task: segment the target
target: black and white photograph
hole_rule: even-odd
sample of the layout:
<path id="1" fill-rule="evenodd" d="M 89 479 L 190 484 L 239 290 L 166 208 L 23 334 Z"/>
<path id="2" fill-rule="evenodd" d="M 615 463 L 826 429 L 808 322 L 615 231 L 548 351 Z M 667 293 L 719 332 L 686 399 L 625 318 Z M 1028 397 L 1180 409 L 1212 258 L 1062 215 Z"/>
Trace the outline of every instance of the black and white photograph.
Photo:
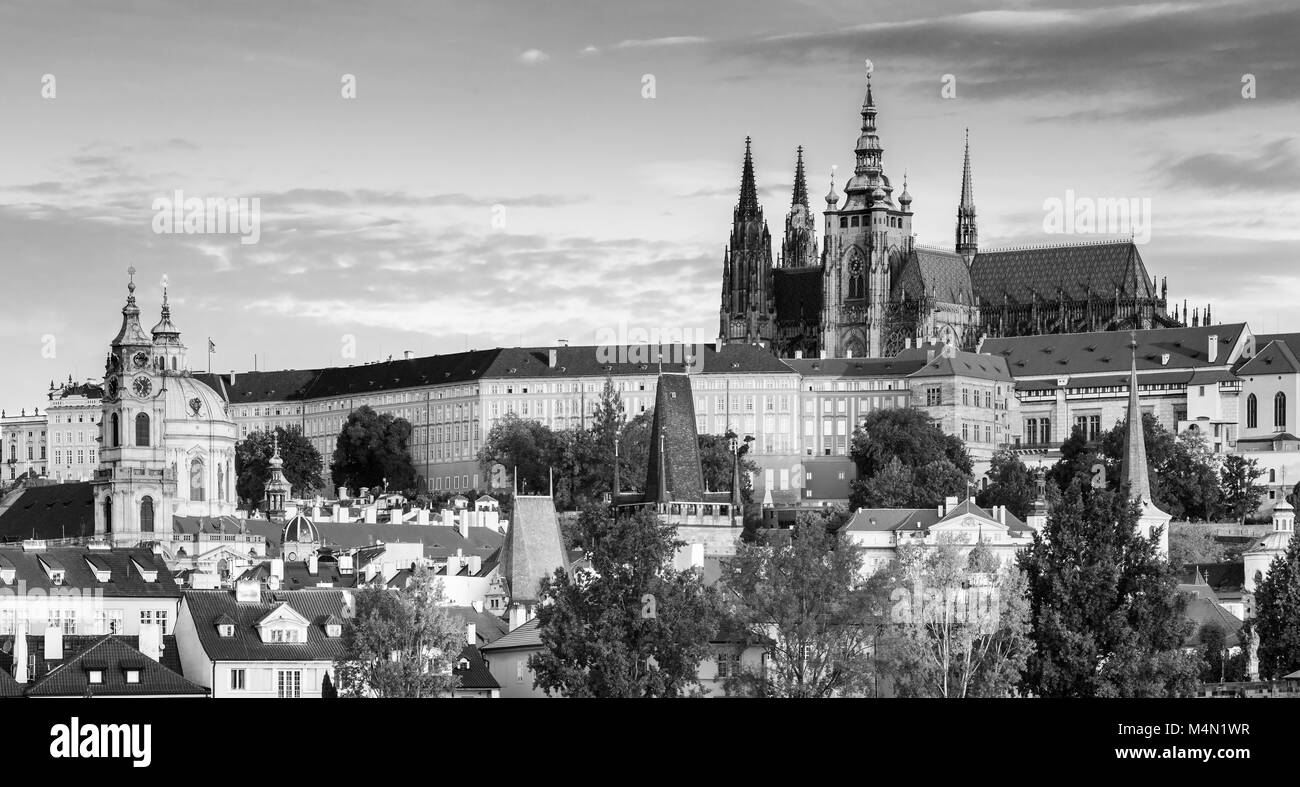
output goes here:
<path id="1" fill-rule="evenodd" d="M 1289 0 L 916 0 L 576 0 L 195 2 L 191 0 L 0 0 L 0 699 L 3 760 L 57 777 L 88 765 L 176 777 L 232 745 L 286 775 L 317 767 L 374 776 L 375 757 L 441 769 L 464 743 L 513 752 L 498 768 L 588 751 L 665 746 L 694 717 L 706 751 L 858 728 L 883 752 L 929 740 L 955 757 L 935 769 L 998 765 L 996 750 L 1131 774 L 1144 760 L 1173 776 L 1286 761 L 1287 706 L 1210 700 L 1300 698 L 1300 308 L 1300 7 Z M 511 706 L 411 702 L 465 699 L 803 699 L 800 703 Z M 308 758 L 279 760 L 270 739 L 303 728 L 319 739 Z M 518 715 L 529 743 L 494 742 L 503 720 Z M 350 706 L 240 701 L 358 699 Z"/>

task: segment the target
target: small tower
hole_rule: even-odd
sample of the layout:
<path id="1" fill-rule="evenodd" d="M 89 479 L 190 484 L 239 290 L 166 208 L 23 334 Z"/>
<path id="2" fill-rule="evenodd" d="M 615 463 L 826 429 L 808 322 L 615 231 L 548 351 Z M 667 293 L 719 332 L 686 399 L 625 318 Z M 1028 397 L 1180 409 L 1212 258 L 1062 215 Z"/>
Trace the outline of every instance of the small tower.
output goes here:
<path id="1" fill-rule="evenodd" d="M 724 258 L 724 267 L 719 336 L 726 343 L 759 344 L 771 348 L 775 333 L 775 302 L 771 237 L 758 200 L 750 140 L 747 136 L 738 204 L 733 211 L 733 230 Z"/>
<path id="2" fill-rule="evenodd" d="M 969 130 L 967 128 L 960 200 L 957 212 L 956 241 L 956 250 L 965 260 L 968 266 L 972 264 L 978 250 L 978 235 L 976 221 L 976 211 L 974 202 L 969 147 Z"/>
<path id="3" fill-rule="evenodd" d="M 286 500 L 289 494 L 291 487 L 283 472 L 283 464 L 278 445 L 278 432 L 273 432 L 273 454 L 270 460 L 270 477 L 265 486 L 265 493 L 267 504 L 267 516 L 269 521 L 283 521 L 286 513 Z"/>
<path id="4" fill-rule="evenodd" d="M 815 266 L 819 263 L 816 233 L 815 218 L 810 208 L 801 145 L 797 150 L 796 168 L 791 208 L 786 217 L 785 232 L 778 267 L 785 268 L 805 268 Z"/>
<path id="5" fill-rule="evenodd" d="M 1295 508 L 1283 498 L 1273 509 L 1273 530 L 1243 554 L 1244 572 L 1244 582 L 1243 589 L 1248 592 L 1254 592 L 1259 580 L 1266 578 L 1272 561 L 1277 557 L 1285 554 L 1294 535 Z"/>
<path id="6" fill-rule="evenodd" d="M 160 374 L 171 375 L 187 372 L 186 348 L 180 338 L 180 332 L 172 322 L 168 294 L 168 281 L 165 275 L 162 282 L 163 288 L 163 297 L 160 320 L 151 330 L 154 348 L 154 361 Z"/>
<path id="7" fill-rule="evenodd" d="M 1142 416 L 1136 370 L 1136 337 L 1133 333 L 1130 345 L 1132 352 L 1129 401 L 1126 428 L 1126 437 L 1121 487 L 1140 508 L 1138 527 L 1143 537 L 1150 537 L 1155 527 L 1162 527 L 1159 548 L 1161 556 L 1168 557 L 1168 526 L 1171 516 L 1157 508 L 1152 501 Z"/>

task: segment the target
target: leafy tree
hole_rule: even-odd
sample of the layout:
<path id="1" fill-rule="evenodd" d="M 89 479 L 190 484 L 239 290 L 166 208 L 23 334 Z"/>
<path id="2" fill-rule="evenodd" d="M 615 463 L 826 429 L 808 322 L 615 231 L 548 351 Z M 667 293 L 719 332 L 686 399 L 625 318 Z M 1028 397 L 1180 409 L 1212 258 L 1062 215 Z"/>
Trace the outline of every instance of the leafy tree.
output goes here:
<path id="1" fill-rule="evenodd" d="M 344 626 L 344 654 L 335 661 L 336 690 L 341 697 L 419 698 L 438 697 L 459 686 L 459 677 L 453 674 L 453 666 L 464 646 L 464 632 L 447 611 L 441 582 L 428 567 L 420 566 L 405 588 L 361 588 L 356 591 L 354 616 Z"/>
<path id="2" fill-rule="evenodd" d="M 1165 464 L 1154 468 L 1162 493 L 1162 502 L 1168 507 L 1162 508 L 1177 520 L 1211 521 L 1217 517 L 1222 507 L 1222 494 L 1219 462 L 1205 436 L 1198 431 L 1187 430 L 1175 441 Z"/>
<path id="3" fill-rule="evenodd" d="M 734 439 L 740 439 L 734 431 L 729 430 L 723 435 L 698 435 L 698 442 L 705 485 L 710 491 L 730 491 L 733 483 L 734 459 L 730 443 Z M 739 448 L 740 477 L 742 500 L 746 503 L 752 502 L 753 491 L 750 474 L 759 472 L 757 464 L 748 458 L 749 446 L 742 442 Z"/>
<path id="4" fill-rule="evenodd" d="M 415 483 L 415 473 L 409 451 L 412 429 L 410 422 L 389 413 L 378 413 L 368 405 L 364 405 L 350 414 L 339 435 L 330 468 L 334 485 L 357 489 L 362 487 L 404 490 L 413 490 Z"/>
<path id="5" fill-rule="evenodd" d="M 624 491 L 643 492 L 647 477 L 650 446 L 649 445 L 652 428 L 653 407 L 631 418 L 624 426 L 620 446 L 620 482 Z"/>
<path id="6" fill-rule="evenodd" d="M 1035 653 L 1031 656 L 1022 687 L 1041 696 L 1182 696 L 1193 691 L 1200 657 L 1185 655 L 1180 648 L 1192 625 L 1185 617 L 1187 598 L 1177 591 L 1177 576 L 1158 552 L 1156 536 L 1144 537 L 1137 532 L 1138 508 L 1115 491 L 1091 489 L 1077 479 L 1065 492 L 1063 503 L 1050 515 L 1044 533 L 1035 533 L 1033 544 L 1019 554 L 1019 565 L 1027 577 Z"/>
<path id="7" fill-rule="evenodd" d="M 523 419 L 511 411 L 496 422 L 490 430 L 478 454 L 480 467 L 485 476 L 490 475 L 494 464 L 501 463 L 515 479 L 519 492 L 523 494 L 546 494 L 550 489 L 551 473 L 563 453 L 557 438 L 550 428 L 537 421 Z"/>
<path id="8" fill-rule="evenodd" d="M 855 507 L 882 508 L 894 508 L 911 507 L 915 494 L 915 487 L 912 469 L 903 464 L 898 457 L 893 457 L 886 466 L 869 478 L 854 482 L 854 491 Z"/>
<path id="9" fill-rule="evenodd" d="M 1275 679 L 1300 669 L 1300 538 L 1292 538 L 1285 553 L 1276 557 L 1270 565 L 1267 576 L 1257 585 L 1255 590 L 1256 614 L 1254 622 L 1260 641 L 1258 654 L 1261 676 Z"/>
<path id="10" fill-rule="evenodd" d="M 621 518 L 589 517 L 585 538 L 592 570 L 580 570 L 572 577 L 562 569 L 543 582 L 538 617 L 542 650 L 529 658 L 536 686 L 551 694 L 573 697 L 674 697 L 697 693 L 699 664 L 709 651 L 709 639 L 717 633 L 721 618 L 721 602 L 716 590 L 705 586 L 700 573 L 673 569 L 674 551 L 684 543 L 675 539 L 675 526 L 662 524 L 652 511 L 642 509 Z"/>
<path id="11" fill-rule="evenodd" d="M 1220 474 L 1222 490 L 1222 514 L 1237 521 L 1242 521 L 1258 509 L 1265 491 L 1264 487 L 1256 483 L 1265 473 L 1259 468 L 1256 460 L 1232 453 L 1225 458 Z"/>
<path id="12" fill-rule="evenodd" d="M 322 456 L 296 425 L 287 429 L 276 426 L 274 433 L 279 444 L 284 474 L 291 486 L 291 496 L 305 496 L 325 486 L 322 476 Z M 252 507 L 265 498 L 265 484 L 270 476 L 270 461 L 273 454 L 273 436 L 257 430 L 236 445 L 235 466 L 237 496 Z"/>
<path id="13" fill-rule="evenodd" d="M 1012 567 L 1002 568 L 982 541 L 967 556 L 957 543 L 941 543 L 932 547 L 905 547 L 885 572 L 890 590 L 891 612 L 890 636 L 882 654 L 901 696 L 943 697 L 1010 696 L 1018 684 L 1034 644 L 1029 635 L 1029 607 L 1024 574 Z"/>
<path id="14" fill-rule="evenodd" d="M 1038 486 L 1034 471 L 1027 467 L 1014 452 L 1008 449 L 999 449 L 992 456 L 989 469 L 986 473 L 989 485 L 977 495 L 977 502 L 981 507 L 988 508 L 999 505 L 1006 506 L 1009 512 L 1023 520 L 1028 514 L 1038 495 Z"/>
<path id="15" fill-rule="evenodd" d="M 728 692 L 780 697 L 827 697 L 861 693 L 874 677 L 873 652 L 876 634 L 885 614 L 862 579 L 863 551 L 842 532 L 828 530 L 829 523 L 821 514 L 802 514 L 793 530 L 761 532 L 753 543 L 742 543 L 722 579 L 733 600 L 732 618 L 753 644 L 765 644 L 769 656 L 764 674 L 745 671 L 727 681 Z"/>
<path id="16" fill-rule="evenodd" d="M 1236 654 L 1228 645 L 1226 632 L 1220 624 L 1212 622 L 1203 625 L 1198 633 L 1202 644 L 1199 650 L 1204 665 L 1200 675 L 1200 680 L 1207 683 L 1220 682 L 1229 682 L 1246 680 L 1246 656 L 1238 647 Z"/>
<path id="17" fill-rule="evenodd" d="M 946 434 L 922 411 L 909 408 L 892 408 L 874 411 L 865 418 L 861 429 L 855 431 L 850 452 L 858 470 L 858 479 L 851 484 L 850 502 L 853 507 L 893 507 L 899 505 L 926 507 L 937 505 L 947 496 L 966 497 L 973 465 L 961 440 Z M 910 474 L 910 492 L 903 488 Z M 882 473 L 885 477 L 873 483 L 874 477 Z M 886 504 L 882 501 L 905 501 Z"/>
<path id="18" fill-rule="evenodd" d="M 1171 527 L 1169 538 L 1169 563 L 1176 570 L 1181 570 L 1192 564 L 1223 562 L 1226 558 L 1225 549 L 1216 539 L 1212 530 L 1205 526 L 1186 523 L 1180 523 L 1175 527 Z"/>

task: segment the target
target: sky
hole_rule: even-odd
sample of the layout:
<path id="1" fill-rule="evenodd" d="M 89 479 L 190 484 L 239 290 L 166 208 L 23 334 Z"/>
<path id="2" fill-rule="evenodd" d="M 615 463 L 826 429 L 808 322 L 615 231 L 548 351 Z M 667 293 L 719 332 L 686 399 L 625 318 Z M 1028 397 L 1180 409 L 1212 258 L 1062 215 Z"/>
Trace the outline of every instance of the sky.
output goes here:
<path id="1" fill-rule="evenodd" d="M 7 0 L 0 16 L 0 408 L 44 408 L 50 380 L 98 378 L 125 299 L 128 267 L 134 266 L 144 328 L 156 322 L 166 276 L 173 317 L 197 370 L 309 368 L 506 345 L 589 344 L 621 327 L 716 335 L 722 266 L 746 138 L 751 135 L 761 200 L 777 247 L 789 204 L 796 146 L 803 146 L 815 211 L 834 167 L 841 185 L 851 171 L 869 59 L 886 173 L 898 187 L 906 173 L 918 243 L 952 247 L 964 135 L 969 128 L 981 247 L 1092 239 L 1045 232 L 1046 201 L 1067 197 L 1149 200 L 1150 238 L 1140 249 L 1151 274 L 1168 278 L 1171 301 L 1212 305 L 1216 322 L 1247 321 L 1255 332 L 1300 331 L 1300 314 L 1289 307 L 1300 280 L 1300 7 L 1289 0 L 1131 4 L 1092 0 L 1028 3 L 711 0 L 499 2 L 79 2 Z M 258 203 L 256 233 L 191 232 L 161 220 L 176 195 Z"/>

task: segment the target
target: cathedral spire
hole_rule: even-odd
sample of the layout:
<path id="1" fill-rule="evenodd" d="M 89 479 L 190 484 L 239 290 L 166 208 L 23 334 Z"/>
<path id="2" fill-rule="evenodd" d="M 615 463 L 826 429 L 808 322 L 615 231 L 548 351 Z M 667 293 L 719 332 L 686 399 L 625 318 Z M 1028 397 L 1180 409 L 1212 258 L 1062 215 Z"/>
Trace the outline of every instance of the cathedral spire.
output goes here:
<path id="1" fill-rule="evenodd" d="M 1141 411 L 1136 370 L 1136 358 L 1137 342 L 1135 333 L 1131 333 L 1130 345 L 1132 352 L 1129 388 L 1130 387 L 1126 429 L 1126 440 L 1121 483 L 1127 487 L 1130 498 L 1139 502 L 1151 500 L 1151 490 L 1148 473 L 1147 455 L 1145 446 L 1143 420 Z"/>
<path id="2" fill-rule="evenodd" d="M 802 152 L 802 146 L 798 146 L 797 151 L 796 171 L 793 190 L 792 203 L 792 207 L 800 205 L 809 208 L 809 203 Z"/>
<path id="3" fill-rule="evenodd" d="M 745 153 L 743 163 L 739 202 L 736 211 L 736 220 L 757 218 L 761 211 L 759 206 L 751 150 L 751 138 L 747 136 L 745 142 Z"/>
<path id="4" fill-rule="evenodd" d="M 972 263 L 978 251 L 978 236 L 976 220 L 976 211 L 974 202 L 970 160 L 969 129 L 966 129 L 966 136 L 960 201 L 957 213 L 956 240 L 956 251 L 965 258 L 968 265 Z"/>

